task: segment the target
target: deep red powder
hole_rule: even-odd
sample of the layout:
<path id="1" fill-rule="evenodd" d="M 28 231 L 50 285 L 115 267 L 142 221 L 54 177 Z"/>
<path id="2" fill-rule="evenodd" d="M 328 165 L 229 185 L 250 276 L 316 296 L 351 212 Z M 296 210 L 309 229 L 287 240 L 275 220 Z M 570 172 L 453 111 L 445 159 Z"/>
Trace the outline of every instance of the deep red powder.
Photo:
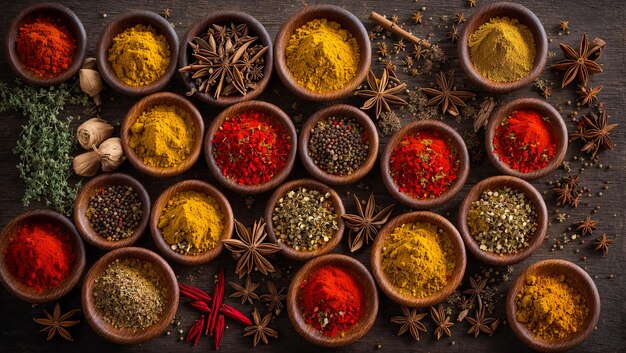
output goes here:
<path id="1" fill-rule="evenodd" d="M 25 24 L 20 27 L 18 37 L 16 42 L 18 54 L 22 63 L 25 67 L 36 75 L 41 77 L 47 74 L 57 75 L 67 70 L 72 63 L 76 48 L 76 41 L 71 32 L 57 20 L 44 17 L 39 17 L 34 22 Z"/>

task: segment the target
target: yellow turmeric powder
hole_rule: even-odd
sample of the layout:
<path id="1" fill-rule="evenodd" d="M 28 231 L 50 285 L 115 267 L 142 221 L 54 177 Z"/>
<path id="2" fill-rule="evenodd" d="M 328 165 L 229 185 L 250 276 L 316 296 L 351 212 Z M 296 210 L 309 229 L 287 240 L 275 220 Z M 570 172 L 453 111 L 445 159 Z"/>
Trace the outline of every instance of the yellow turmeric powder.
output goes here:
<path id="1" fill-rule="evenodd" d="M 112 66 L 117 76 L 124 84 L 132 86 L 141 86 L 149 84 L 161 78 L 165 73 L 170 63 L 170 47 L 168 42 L 164 36 L 157 34 L 152 27 L 139 24 L 135 26 L 127 29 L 113 38 L 113 44 L 108 53 L 108 59 Z"/>
<path id="2" fill-rule="evenodd" d="M 130 140 L 129 145 L 146 165 L 166 168 L 176 166 L 183 162 L 190 154 L 197 135 L 196 127 L 188 113 L 174 106 L 158 105 L 147 110 L 140 115 L 130 129 Z"/>
<path id="3" fill-rule="evenodd" d="M 348 30 L 341 28 L 340 24 L 324 19 L 314 19 L 296 30 L 289 40 L 285 53 L 286 64 L 297 82 L 311 91 L 320 92 L 332 91 L 343 88 L 347 83 L 355 77 L 358 68 L 360 56 L 357 41 Z"/>
<path id="4" fill-rule="evenodd" d="M 541 338 L 547 340 L 562 339 L 580 330 L 589 312 L 585 299 L 564 275 L 554 276 L 539 276 L 529 275 L 526 279 L 524 285 L 516 297 L 516 319 L 521 323 L 526 324 L 529 330 Z"/>
<path id="5" fill-rule="evenodd" d="M 174 250 L 181 253 L 195 255 L 214 248 L 221 240 L 224 230 L 224 217 L 219 205 L 216 200 L 209 196 L 195 191 L 185 191 L 176 194 L 168 201 L 159 220 L 158 227 L 161 231 L 164 239 Z"/>
<path id="6" fill-rule="evenodd" d="M 426 223 L 415 223 L 411 224 L 404 224 L 396 228 L 383 241 L 381 266 L 386 277 L 400 292 L 419 298 L 425 298 L 444 288 L 455 267 L 456 259 L 452 243 L 448 235 L 434 224 Z"/>

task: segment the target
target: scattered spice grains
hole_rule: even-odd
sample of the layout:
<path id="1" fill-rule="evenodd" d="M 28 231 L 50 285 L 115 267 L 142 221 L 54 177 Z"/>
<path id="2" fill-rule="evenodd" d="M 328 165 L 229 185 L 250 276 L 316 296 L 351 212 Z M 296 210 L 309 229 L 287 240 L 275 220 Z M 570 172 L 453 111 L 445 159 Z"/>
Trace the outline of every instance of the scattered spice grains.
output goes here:
<path id="1" fill-rule="evenodd" d="M 99 235 L 105 238 L 109 241 L 116 241 L 128 238 L 132 235 L 135 229 L 139 224 L 143 215 L 142 204 L 139 199 L 138 194 L 131 186 L 119 185 L 113 185 L 96 190 L 94 194 L 90 199 L 86 213 L 86 216 L 89 220 L 92 229 Z"/>
<path id="2" fill-rule="evenodd" d="M 350 175 L 361 167 L 369 153 L 368 135 L 364 130 L 363 126 L 353 118 L 332 116 L 321 120 L 312 128 L 308 146 L 309 154 L 315 164 L 327 173 L 335 175 Z"/>

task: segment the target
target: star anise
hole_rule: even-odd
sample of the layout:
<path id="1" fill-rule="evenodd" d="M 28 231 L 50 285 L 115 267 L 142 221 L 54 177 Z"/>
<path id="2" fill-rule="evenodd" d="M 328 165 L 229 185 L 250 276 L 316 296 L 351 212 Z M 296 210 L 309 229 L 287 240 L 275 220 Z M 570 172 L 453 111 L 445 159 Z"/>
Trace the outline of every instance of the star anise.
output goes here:
<path id="1" fill-rule="evenodd" d="M 375 213 L 376 206 L 373 192 L 371 193 L 364 210 L 356 195 L 354 195 L 355 202 L 358 210 L 358 214 L 346 214 L 342 216 L 346 225 L 350 229 L 349 238 L 349 244 L 351 252 L 358 251 L 364 244 L 369 244 L 369 240 L 374 240 L 379 230 L 387 221 L 391 213 L 394 206 L 393 204 L 386 207 L 377 213 Z"/>
<path id="2" fill-rule="evenodd" d="M 402 308 L 403 316 L 395 316 L 390 319 L 391 323 L 398 324 L 402 325 L 399 330 L 397 334 L 399 336 L 403 334 L 408 330 L 413 338 L 418 341 L 420 340 L 419 335 L 419 331 L 427 332 L 426 328 L 421 321 L 427 314 L 425 313 L 419 313 L 417 308 L 410 309 L 403 306 Z"/>
<path id="3" fill-rule="evenodd" d="M 584 86 L 579 86 L 579 90 L 577 93 L 580 95 L 579 100 L 581 105 L 586 105 L 590 106 L 593 103 L 598 101 L 598 95 L 602 90 L 603 86 L 591 87 L 591 86 L 588 88 Z"/>
<path id="4" fill-rule="evenodd" d="M 467 6 L 470 7 L 476 7 L 477 5 L 477 0 L 467 0 L 466 3 Z"/>
<path id="5" fill-rule="evenodd" d="M 474 277 L 470 277 L 470 288 L 463 291 L 463 295 L 464 294 L 470 295 L 470 300 L 469 298 L 470 303 L 474 303 L 477 298 L 480 307 L 482 304 L 481 300 L 481 296 L 484 292 L 487 284 L 487 278 L 477 281 Z"/>
<path id="6" fill-rule="evenodd" d="M 451 338 L 452 334 L 450 328 L 455 324 L 451 322 L 450 316 L 446 315 L 443 305 L 439 304 L 437 308 L 433 306 L 430 307 L 430 316 L 433 321 L 437 326 L 434 333 L 438 341 L 444 334 Z"/>
<path id="7" fill-rule="evenodd" d="M 581 150 L 583 152 L 591 153 L 594 158 L 601 147 L 608 149 L 614 149 L 614 144 L 610 137 L 611 131 L 619 124 L 608 124 L 608 117 L 605 110 L 602 109 L 599 116 L 592 112 L 590 112 L 589 116 L 584 116 L 582 121 L 578 128 L 580 131 L 582 140 L 586 143 Z"/>
<path id="8" fill-rule="evenodd" d="M 396 72 L 395 74 L 396 66 L 390 59 L 387 59 L 383 61 L 383 66 L 388 72 L 390 76 L 395 77 L 396 77 Z"/>
<path id="9" fill-rule="evenodd" d="M 417 11 L 413 13 L 412 18 L 415 24 L 422 24 L 423 20 L 423 16 L 421 12 L 422 11 Z"/>
<path id="10" fill-rule="evenodd" d="M 565 20 L 564 20 L 560 22 L 559 27 L 561 31 L 565 31 L 569 30 L 569 21 Z"/>
<path id="11" fill-rule="evenodd" d="M 255 307 L 253 314 L 253 321 L 254 325 L 246 327 L 244 330 L 244 337 L 254 335 L 254 348 L 261 341 L 268 345 L 268 337 L 278 338 L 278 332 L 273 329 L 268 327 L 272 317 L 271 313 L 266 314 L 262 319 L 260 314 Z"/>
<path id="12" fill-rule="evenodd" d="M 414 44 L 413 49 L 411 53 L 416 61 L 419 61 L 423 54 L 423 52 L 424 52 L 422 47 L 421 44 Z"/>
<path id="13" fill-rule="evenodd" d="M 450 30 L 447 34 L 447 36 L 453 43 L 456 42 L 459 38 L 459 33 L 456 27 L 457 26 L 452 26 Z"/>
<path id="14" fill-rule="evenodd" d="M 263 242 L 266 236 L 264 220 L 260 220 L 254 223 L 252 231 L 248 230 L 243 224 L 237 221 L 235 223 L 235 228 L 239 239 L 226 239 L 222 240 L 225 247 L 233 253 L 233 255 L 239 257 L 237 264 L 236 271 L 241 279 L 246 274 L 250 274 L 255 267 L 263 274 L 266 275 L 270 272 L 274 272 L 275 270 L 272 264 L 264 256 L 273 254 L 281 250 L 277 244 Z"/>
<path id="15" fill-rule="evenodd" d="M 541 93 L 541 94 L 545 99 L 549 98 L 552 94 L 552 88 L 548 86 L 545 86 L 540 89 Z"/>
<path id="16" fill-rule="evenodd" d="M 576 175 L 572 175 L 564 178 L 564 182 L 566 183 L 574 190 L 577 188 L 580 182 L 580 177 L 577 173 Z"/>
<path id="17" fill-rule="evenodd" d="M 377 52 L 380 56 L 385 57 L 389 56 L 389 50 L 386 42 L 379 42 L 377 45 Z"/>
<path id="18" fill-rule="evenodd" d="M 467 317 L 466 320 L 472 325 L 466 333 L 472 334 L 477 338 L 481 332 L 491 335 L 494 331 L 491 325 L 493 324 L 497 328 L 500 322 L 493 318 L 485 318 L 485 312 L 483 304 L 479 304 L 478 308 L 475 312 L 475 317 Z"/>
<path id="19" fill-rule="evenodd" d="M 286 299 L 287 295 L 282 292 L 286 290 L 284 287 L 278 290 L 273 282 L 267 281 L 267 287 L 268 293 L 261 295 L 261 302 L 267 303 L 268 309 L 270 312 L 274 311 L 275 315 L 279 315 L 284 307 L 283 301 Z"/>
<path id="20" fill-rule="evenodd" d="M 603 233 L 602 236 L 595 239 L 595 250 L 601 250 L 605 253 L 609 252 L 609 247 L 611 246 L 614 241 L 615 240 L 610 240 L 606 238 L 606 233 Z"/>
<path id="21" fill-rule="evenodd" d="M 164 8 L 162 11 L 161 16 L 166 19 L 168 19 L 169 18 L 171 14 L 171 10 L 168 8 Z"/>
<path id="22" fill-rule="evenodd" d="M 566 59 L 558 62 L 551 67 L 561 71 L 566 71 L 562 81 L 562 87 L 566 86 L 577 77 L 583 87 L 587 85 L 589 74 L 598 73 L 603 71 L 602 68 L 589 56 L 594 52 L 589 50 L 587 36 L 584 32 L 577 52 L 570 46 L 564 43 L 560 43 L 560 47 Z"/>
<path id="23" fill-rule="evenodd" d="M 476 94 L 466 91 L 460 91 L 454 90 L 454 71 L 451 71 L 448 80 L 442 71 L 437 74 L 437 81 L 439 89 L 429 88 L 421 88 L 422 91 L 428 95 L 433 97 L 427 102 L 427 106 L 442 105 L 442 111 L 445 115 L 446 112 L 453 116 L 458 116 L 459 114 L 458 106 L 465 106 L 464 100 L 474 97 Z"/>
<path id="24" fill-rule="evenodd" d="M 569 184 L 565 183 L 560 186 L 552 190 L 556 194 L 557 198 L 556 202 L 558 206 L 562 206 L 567 205 L 572 203 L 575 197 L 572 193 L 572 190 Z"/>
<path id="25" fill-rule="evenodd" d="M 403 40 L 404 39 L 400 39 L 398 42 L 394 43 L 393 48 L 394 46 L 394 52 L 398 53 L 399 52 L 405 50 L 406 46 L 406 45 Z"/>
<path id="26" fill-rule="evenodd" d="M 46 326 L 39 332 L 48 332 L 47 340 L 52 339 L 57 333 L 66 340 L 73 341 L 73 339 L 67 328 L 74 326 L 80 322 L 79 320 L 69 320 L 74 314 L 80 311 L 78 308 L 61 315 L 61 311 L 60 304 L 56 303 L 52 315 L 45 310 L 44 311 L 46 318 L 36 318 L 32 320 L 37 323 Z"/>
<path id="27" fill-rule="evenodd" d="M 254 292 L 259 286 L 259 283 L 253 283 L 249 275 L 247 277 L 243 286 L 237 283 L 229 282 L 230 286 L 235 290 L 228 298 L 241 298 L 241 305 L 247 302 L 252 305 L 254 300 L 259 300 L 259 296 Z"/>
<path id="28" fill-rule="evenodd" d="M 385 69 L 379 81 L 370 69 L 367 79 L 369 89 L 360 90 L 356 92 L 356 95 L 362 98 L 367 98 L 361 109 L 365 111 L 375 107 L 375 116 L 377 120 L 383 110 L 388 112 L 392 111 L 390 105 L 404 105 L 409 104 L 403 99 L 395 95 L 403 91 L 406 87 L 406 83 L 400 83 L 396 80 L 393 82 L 398 83 L 394 86 L 389 85 L 391 82 L 388 70 Z"/>
<path id="29" fill-rule="evenodd" d="M 454 18 L 455 23 L 460 24 L 461 24 L 467 21 L 467 19 L 464 14 L 465 13 L 460 12 L 455 15 L 455 20 Z"/>
<path id="30" fill-rule="evenodd" d="M 577 231 L 581 231 L 581 233 L 583 236 L 588 234 L 592 234 L 593 230 L 595 230 L 597 225 L 598 221 L 594 220 L 589 216 L 587 216 L 584 220 L 577 223 Z"/>

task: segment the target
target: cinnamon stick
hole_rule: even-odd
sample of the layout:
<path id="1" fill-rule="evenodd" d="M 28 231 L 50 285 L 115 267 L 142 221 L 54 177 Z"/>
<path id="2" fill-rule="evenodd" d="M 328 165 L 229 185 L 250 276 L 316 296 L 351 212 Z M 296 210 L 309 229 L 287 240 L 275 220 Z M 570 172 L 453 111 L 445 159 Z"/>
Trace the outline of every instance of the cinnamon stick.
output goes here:
<path id="1" fill-rule="evenodd" d="M 393 33 L 396 34 L 413 43 L 421 46 L 428 49 L 432 46 L 430 43 L 425 40 L 421 39 L 410 33 L 406 31 L 396 24 L 386 18 L 382 15 L 376 12 L 372 12 L 370 15 L 370 20 Z"/>

